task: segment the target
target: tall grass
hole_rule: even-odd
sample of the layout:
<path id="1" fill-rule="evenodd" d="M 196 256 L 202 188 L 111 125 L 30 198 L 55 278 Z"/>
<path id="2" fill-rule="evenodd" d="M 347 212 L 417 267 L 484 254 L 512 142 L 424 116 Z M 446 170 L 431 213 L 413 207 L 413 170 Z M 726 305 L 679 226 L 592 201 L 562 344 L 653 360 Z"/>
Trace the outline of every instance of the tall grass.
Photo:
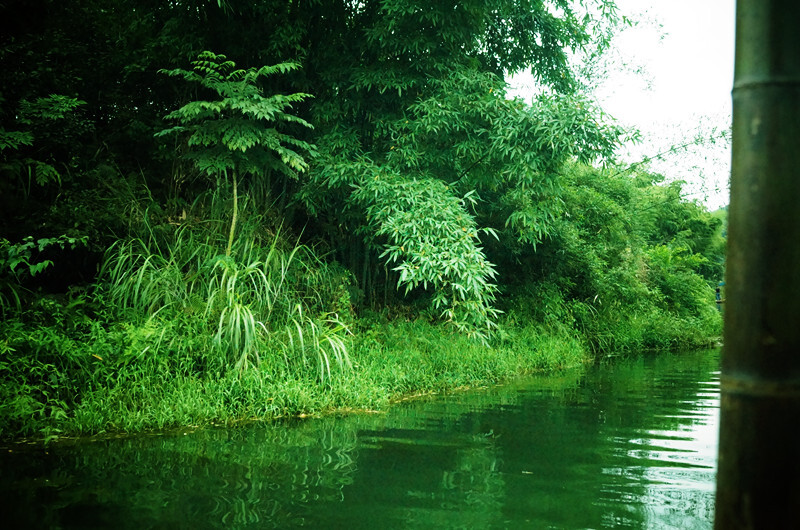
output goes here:
<path id="1" fill-rule="evenodd" d="M 298 359 L 305 370 L 310 366 L 309 357 L 314 357 L 316 370 L 322 381 L 329 381 L 332 376 L 331 367 L 333 362 L 339 368 L 352 366 L 349 356 L 345 337 L 349 332 L 348 327 L 334 314 L 329 314 L 317 319 L 309 318 L 303 311 L 301 304 L 296 304 L 286 330 L 286 339 L 281 345 L 286 359 Z"/>
<path id="2" fill-rule="evenodd" d="M 238 234 L 233 243 L 230 255 L 226 255 L 227 237 L 223 223 L 212 221 L 221 215 L 219 197 L 213 197 L 209 205 L 197 204 L 185 223 L 167 230 L 155 230 L 147 218 L 138 236 L 116 244 L 108 251 L 101 274 L 110 302 L 126 313 L 126 318 L 138 319 L 181 320 L 187 323 L 187 332 L 212 337 L 213 356 L 206 355 L 205 370 L 217 373 L 232 370 L 240 375 L 247 369 L 285 370 L 308 369 L 313 363 L 318 380 L 325 381 L 349 366 L 346 336 L 349 330 L 338 315 L 326 309 L 326 293 L 318 292 L 317 285 L 336 283 L 329 273 L 322 283 L 316 276 L 327 270 L 310 249 L 298 243 L 290 244 L 280 229 L 270 230 L 261 215 L 248 215 L 247 199 L 242 201 Z"/>

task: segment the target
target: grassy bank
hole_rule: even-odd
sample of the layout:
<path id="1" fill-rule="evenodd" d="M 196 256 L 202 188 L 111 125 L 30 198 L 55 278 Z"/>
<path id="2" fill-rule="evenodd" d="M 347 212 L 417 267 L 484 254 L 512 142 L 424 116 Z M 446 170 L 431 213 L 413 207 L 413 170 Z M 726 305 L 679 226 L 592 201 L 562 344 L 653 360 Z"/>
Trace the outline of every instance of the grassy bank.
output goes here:
<path id="1" fill-rule="evenodd" d="M 264 354 L 258 364 L 241 371 L 234 366 L 215 374 L 199 369 L 213 349 L 213 336 L 199 336 L 180 322 L 102 325 L 96 321 L 88 322 L 82 339 L 74 337 L 76 331 L 45 326 L 32 330 L 6 322 L 2 349 L 1 422 L 3 438 L 28 437 L 50 439 L 56 436 L 138 431 L 256 419 L 267 420 L 285 416 L 356 409 L 379 410 L 404 397 L 462 387 L 492 384 L 528 373 L 549 373 L 590 362 L 594 359 L 586 338 L 565 328 L 549 329 L 543 324 L 505 325 L 503 338 L 486 347 L 443 325 L 420 320 L 390 320 L 374 316 L 353 322 L 353 334 L 342 338 L 349 361 L 321 369 L 316 359 L 301 360 L 292 367 L 285 358 L 278 362 Z M 708 339 L 684 340 L 680 346 L 690 347 L 708 343 Z M 676 325 L 668 332 L 677 333 Z"/>
<path id="2" fill-rule="evenodd" d="M 17 276 L 7 278 L 0 302 L 0 439 L 53 439 L 59 436 L 138 431 L 356 409 L 382 409 L 393 401 L 419 394 L 494 383 L 529 373 L 550 373 L 604 358 L 657 349 L 680 349 L 708 345 L 720 334 L 721 323 L 709 286 L 672 254 L 644 253 L 619 265 L 641 271 L 622 277 L 617 269 L 596 268 L 591 286 L 594 297 L 577 297 L 575 288 L 542 278 L 515 286 L 506 284 L 497 331 L 487 343 L 430 313 L 424 291 L 406 303 L 395 299 L 384 312 L 356 311 L 358 290 L 351 272 L 285 233 L 262 216 L 242 214 L 236 238 L 227 253 L 228 228 L 216 199 L 196 206 L 181 223 L 151 221 L 159 216 L 144 209 L 132 236 L 118 241 L 106 251 L 96 283 L 58 295 L 31 292 Z M 30 272 L 40 264 L 31 253 L 23 262 Z"/>
<path id="3" fill-rule="evenodd" d="M 123 322 L 104 327 L 94 322 L 82 341 L 69 336 L 67 332 L 44 327 L 34 330 L 5 324 L 6 337 L 2 344 L 2 437 L 46 437 L 120 431 L 126 432 L 253 419 L 269 419 L 290 415 L 323 413 L 340 409 L 382 409 L 395 400 L 414 394 L 434 392 L 465 386 L 489 384 L 529 372 L 558 369 L 586 362 L 588 354 L 576 338 L 543 335 L 534 330 L 519 330 L 514 336 L 493 347 L 483 346 L 446 327 L 422 321 L 368 321 L 356 322 L 356 334 L 344 338 L 350 363 L 334 363 L 322 372 L 315 358 L 288 369 L 286 360 L 262 359 L 258 365 L 245 370 L 230 369 L 214 374 L 196 369 L 204 361 L 204 348 L 213 349 L 212 338 L 193 335 L 179 323 L 164 323 L 160 328 L 149 322 L 137 327 Z"/>

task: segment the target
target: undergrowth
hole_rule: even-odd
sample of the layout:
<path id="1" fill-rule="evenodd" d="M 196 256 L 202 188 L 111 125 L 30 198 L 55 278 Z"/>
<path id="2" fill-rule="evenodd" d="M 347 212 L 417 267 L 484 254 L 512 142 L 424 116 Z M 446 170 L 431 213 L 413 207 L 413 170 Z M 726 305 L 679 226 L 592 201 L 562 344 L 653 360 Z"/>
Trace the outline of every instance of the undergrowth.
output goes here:
<path id="1" fill-rule="evenodd" d="M 282 349 L 261 353 L 258 363 L 243 370 L 232 357 L 228 369 L 210 373 L 210 352 L 218 351 L 214 332 L 197 333 L 196 322 L 190 315 L 176 320 L 151 318 L 136 324 L 119 322 L 106 327 L 93 320 L 80 334 L 63 328 L 59 333 L 42 327 L 32 331 L 4 324 L 7 335 L 1 344 L 0 423 L 2 438 L 34 437 L 47 439 L 65 435 L 85 435 L 114 432 L 135 432 L 181 426 L 215 424 L 356 409 L 378 410 L 403 397 L 501 382 L 528 373 L 550 373 L 591 363 L 593 356 L 585 337 L 565 327 L 556 330 L 539 323 L 523 325 L 507 322 L 502 338 L 488 348 L 446 327 L 423 320 L 390 320 L 372 315 L 357 321 L 354 335 L 341 338 L 351 364 L 324 376 L 313 362 L 288 362 Z M 667 343 L 680 329 L 669 328 L 663 340 Z M 693 343 L 683 338 L 686 347 L 709 343 L 706 338 Z M 631 343 L 617 353 L 628 353 Z"/>
<path id="2" fill-rule="evenodd" d="M 704 346 L 719 333 L 721 319 L 712 305 L 685 307 L 702 296 L 703 283 L 696 284 L 697 296 L 685 298 L 681 308 L 655 290 L 625 308 L 567 298 L 557 285 L 541 282 L 509 299 L 497 335 L 487 346 L 444 323 L 424 318 L 425 312 L 367 313 L 355 314 L 349 298 L 354 289 L 351 274 L 256 214 L 245 199 L 231 254 L 226 255 L 227 224 L 208 220 L 223 218 L 224 205 L 215 197 L 196 203 L 179 224 L 159 218 L 159 213 L 145 211 L 129 238 L 109 247 L 96 286 L 52 296 L 30 296 L 0 326 L 0 439 L 53 439 L 61 436 L 163 429 L 180 426 L 216 424 L 354 409 L 379 409 L 408 396 L 495 383 L 529 373 L 553 372 L 582 365 L 604 357 L 631 354 L 649 349 L 677 349 Z M 673 287 L 681 280 L 662 274 L 659 280 Z"/>

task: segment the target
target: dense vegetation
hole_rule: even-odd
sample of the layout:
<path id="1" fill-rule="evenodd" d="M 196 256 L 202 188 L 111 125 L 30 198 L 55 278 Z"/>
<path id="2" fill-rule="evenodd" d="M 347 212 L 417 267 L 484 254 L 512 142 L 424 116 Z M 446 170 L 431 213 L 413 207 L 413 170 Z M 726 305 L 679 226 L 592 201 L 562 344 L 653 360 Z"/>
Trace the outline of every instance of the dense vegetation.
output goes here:
<path id="1" fill-rule="evenodd" d="M 614 162 L 615 148 L 630 138 L 587 96 L 585 76 L 622 20 L 612 1 L 440 0 L 419 5 L 414 0 L 225 2 L 121 0 L 112 11 L 103 2 L 35 0 L 3 3 L 0 96 L 0 437 L 148 429 L 348 408 L 375 408 L 399 396 L 491 381 L 647 349 L 692 347 L 714 340 L 721 328 L 712 287 L 723 277 L 723 221 L 641 166 L 623 168 Z M 530 103 L 506 97 L 504 74 L 530 68 L 542 89 Z"/>

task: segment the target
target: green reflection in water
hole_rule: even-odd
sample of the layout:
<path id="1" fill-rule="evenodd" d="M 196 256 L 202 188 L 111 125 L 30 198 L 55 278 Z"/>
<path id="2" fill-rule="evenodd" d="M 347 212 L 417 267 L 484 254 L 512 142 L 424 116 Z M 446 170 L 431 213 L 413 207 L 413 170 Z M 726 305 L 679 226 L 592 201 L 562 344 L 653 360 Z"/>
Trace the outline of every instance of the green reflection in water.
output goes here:
<path id="1" fill-rule="evenodd" d="M 0 485 L 7 523 L 14 526 L 65 528 L 105 527 L 402 528 L 708 528 L 712 525 L 718 407 L 718 351 L 652 356 L 550 378 L 528 378 L 509 385 L 437 396 L 397 405 L 385 414 L 361 414 L 284 423 L 92 442 L 22 452 L 5 450 L 0 458 Z"/>

